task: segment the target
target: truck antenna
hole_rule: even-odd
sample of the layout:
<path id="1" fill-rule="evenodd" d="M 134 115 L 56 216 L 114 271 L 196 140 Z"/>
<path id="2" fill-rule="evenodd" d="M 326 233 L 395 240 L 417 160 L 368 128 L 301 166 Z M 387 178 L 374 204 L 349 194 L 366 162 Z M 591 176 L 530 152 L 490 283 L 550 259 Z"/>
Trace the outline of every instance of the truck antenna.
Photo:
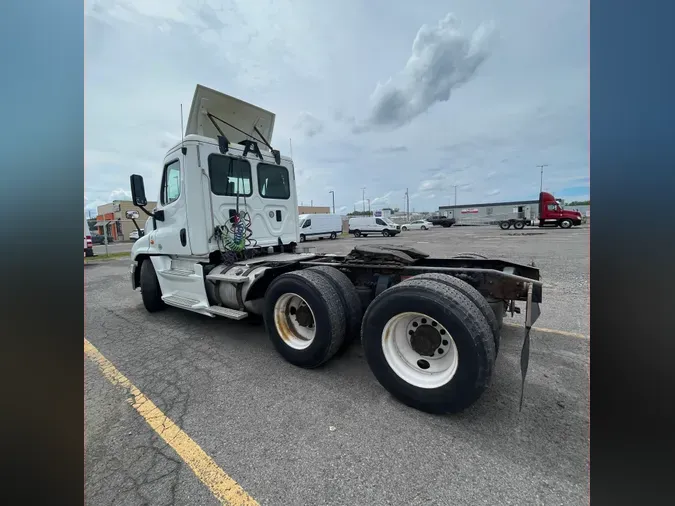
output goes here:
<path id="1" fill-rule="evenodd" d="M 183 111 L 183 106 L 181 102 L 180 106 L 181 116 L 181 151 L 184 156 L 186 153 L 186 149 L 184 145 L 184 132 Z"/>

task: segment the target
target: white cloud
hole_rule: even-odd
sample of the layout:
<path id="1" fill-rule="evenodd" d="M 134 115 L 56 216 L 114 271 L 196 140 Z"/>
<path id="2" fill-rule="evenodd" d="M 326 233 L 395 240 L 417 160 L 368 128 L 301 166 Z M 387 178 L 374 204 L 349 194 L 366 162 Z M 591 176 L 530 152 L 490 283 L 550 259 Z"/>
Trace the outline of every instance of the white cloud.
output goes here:
<path id="1" fill-rule="evenodd" d="M 492 23 L 481 24 L 472 34 L 466 35 L 460 31 L 460 23 L 450 12 L 433 27 L 424 24 L 418 32 L 412 46 L 412 53 L 399 75 L 388 79 L 384 84 L 378 83 L 371 97 L 372 105 L 370 116 L 364 125 L 357 127 L 357 131 L 366 130 L 370 127 L 388 127 L 393 128 L 405 125 L 437 103 L 449 100 L 452 91 L 470 80 L 489 54 L 489 44 L 494 28 Z"/>

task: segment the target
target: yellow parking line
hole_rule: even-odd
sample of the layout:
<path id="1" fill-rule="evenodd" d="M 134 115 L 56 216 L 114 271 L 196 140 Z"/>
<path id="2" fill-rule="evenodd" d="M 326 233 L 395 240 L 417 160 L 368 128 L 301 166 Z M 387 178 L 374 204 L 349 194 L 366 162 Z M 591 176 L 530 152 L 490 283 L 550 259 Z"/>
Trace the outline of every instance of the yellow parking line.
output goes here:
<path id="1" fill-rule="evenodd" d="M 176 451 L 181 458 L 192 470 L 197 477 L 208 487 L 215 497 L 224 504 L 232 506 L 259 506 L 257 502 L 242 489 L 240 485 L 220 468 L 199 446 L 124 376 L 86 339 L 84 339 L 84 352 L 92 361 L 98 365 L 105 378 L 109 380 L 112 384 L 121 386 L 131 394 L 132 398 L 127 401 L 131 404 L 157 434 L 172 448 Z"/>
<path id="2" fill-rule="evenodd" d="M 541 332 L 561 335 L 585 339 L 589 339 L 589 336 L 582 334 L 559 330 L 538 327 L 534 326 L 531 330 Z M 523 328 L 523 324 L 504 323 L 504 326 L 507 326 L 515 328 Z"/>

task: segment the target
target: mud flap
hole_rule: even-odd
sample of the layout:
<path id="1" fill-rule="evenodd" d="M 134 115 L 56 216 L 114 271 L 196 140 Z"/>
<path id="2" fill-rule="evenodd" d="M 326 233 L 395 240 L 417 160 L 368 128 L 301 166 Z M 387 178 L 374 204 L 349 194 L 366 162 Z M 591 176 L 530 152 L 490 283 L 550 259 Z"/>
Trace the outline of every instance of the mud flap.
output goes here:
<path id="1" fill-rule="evenodd" d="M 532 301 L 533 288 L 533 284 L 530 282 L 528 289 L 526 313 L 525 334 L 520 360 L 521 370 L 521 391 L 519 412 L 522 408 L 524 396 L 524 387 L 529 363 L 530 345 L 530 332 L 533 325 L 539 317 L 541 313 L 539 303 Z"/>

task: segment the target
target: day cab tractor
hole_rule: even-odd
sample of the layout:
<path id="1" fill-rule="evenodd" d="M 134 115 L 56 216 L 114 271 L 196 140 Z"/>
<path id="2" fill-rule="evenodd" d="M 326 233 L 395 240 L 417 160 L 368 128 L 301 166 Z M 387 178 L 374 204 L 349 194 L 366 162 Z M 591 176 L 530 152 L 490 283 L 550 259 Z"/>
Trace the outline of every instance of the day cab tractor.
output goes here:
<path id="1" fill-rule="evenodd" d="M 551 193 L 545 192 L 541 192 L 539 198 L 539 227 L 552 226 L 568 229 L 583 224 L 581 212 L 564 209 Z"/>
<path id="2" fill-rule="evenodd" d="M 142 234 L 132 247 L 130 277 L 133 290 L 140 287 L 143 304 L 150 313 L 172 306 L 208 316 L 238 320 L 257 315 L 262 317 L 271 343 L 285 360 L 299 367 L 314 368 L 324 364 L 354 340 L 360 338 L 367 363 L 381 385 L 400 401 L 423 411 L 435 413 L 457 412 L 477 401 L 490 382 L 499 348 L 502 322 L 507 309 L 513 314 L 516 300 L 526 302 L 525 336 L 521 358 L 523 384 L 529 356 L 529 330 L 539 315 L 542 287 L 538 268 L 474 254 L 464 254 L 448 259 L 435 258 L 409 247 L 365 244 L 344 255 L 317 254 L 300 248 L 294 162 L 271 147 L 275 114 L 198 84 L 182 140 L 170 149 L 164 159 L 157 208 L 149 211 L 142 176 L 131 175 L 132 201 L 149 216 Z"/>

